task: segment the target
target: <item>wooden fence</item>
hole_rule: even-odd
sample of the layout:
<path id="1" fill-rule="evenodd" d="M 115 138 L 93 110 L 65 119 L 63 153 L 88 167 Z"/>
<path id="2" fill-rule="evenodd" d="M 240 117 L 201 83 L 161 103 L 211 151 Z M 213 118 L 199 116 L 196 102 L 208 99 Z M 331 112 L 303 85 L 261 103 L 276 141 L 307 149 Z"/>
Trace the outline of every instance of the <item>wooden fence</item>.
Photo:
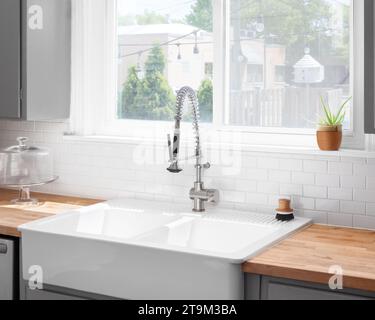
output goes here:
<path id="1" fill-rule="evenodd" d="M 341 104 L 343 99 L 343 88 L 333 89 L 286 87 L 288 88 L 266 89 L 255 88 L 245 91 L 231 91 L 230 125 L 269 127 L 306 128 L 315 127 L 316 123 L 321 112 L 320 97 L 322 97 L 332 106 L 337 106 Z"/>

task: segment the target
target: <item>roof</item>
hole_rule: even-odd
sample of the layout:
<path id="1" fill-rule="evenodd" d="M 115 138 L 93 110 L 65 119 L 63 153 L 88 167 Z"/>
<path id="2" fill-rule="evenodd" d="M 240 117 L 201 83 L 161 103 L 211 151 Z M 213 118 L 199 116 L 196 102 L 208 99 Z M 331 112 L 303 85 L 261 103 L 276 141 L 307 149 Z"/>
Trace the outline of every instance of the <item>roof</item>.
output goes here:
<path id="1" fill-rule="evenodd" d="M 321 64 L 308 53 L 306 53 L 302 59 L 297 62 L 294 66 L 295 69 L 308 69 L 319 68 L 323 67 Z"/>

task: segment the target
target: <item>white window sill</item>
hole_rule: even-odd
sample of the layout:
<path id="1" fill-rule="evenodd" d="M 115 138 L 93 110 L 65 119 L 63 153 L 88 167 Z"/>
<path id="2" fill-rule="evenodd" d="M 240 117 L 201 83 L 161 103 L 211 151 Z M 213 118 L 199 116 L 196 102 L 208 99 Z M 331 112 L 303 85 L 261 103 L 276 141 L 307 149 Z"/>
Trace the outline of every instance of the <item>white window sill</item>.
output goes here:
<path id="1" fill-rule="evenodd" d="M 317 148 L 307 147 L 307 148 L 296 146 L 289 146 L 291 147 L 283 146 L 261 145 L 241 144 L 210 143 L 206 146 L 211 149 L 216 149 L 220 148 L 226 150 L 249 152 L 270 153 L 304 155 L 315 156 L 341 158 L 352 158 L 375 159 L 375 151 L 348 149 L 342 149 L 339 151 L 322 151 Z M 64 135 L 63 140 L 67 142 L 88 143 L 120 144 L 137 145 L 141 144 L 153 146 L 159 146 L 161 147 L 166 146 L 166 141 L 158 139 L 139 138 L 114 136 L 101 136 L 97 135 L 93 136 L 84 136 Z"/>

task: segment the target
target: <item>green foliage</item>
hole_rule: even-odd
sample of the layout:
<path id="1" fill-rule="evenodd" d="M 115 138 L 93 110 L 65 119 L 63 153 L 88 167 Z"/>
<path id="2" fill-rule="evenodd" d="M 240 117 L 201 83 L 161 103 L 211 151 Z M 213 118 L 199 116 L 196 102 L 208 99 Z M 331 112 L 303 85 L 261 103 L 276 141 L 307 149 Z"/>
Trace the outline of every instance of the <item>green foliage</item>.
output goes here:
<path id="1" fill-rule="evenodd" d="M 264 17 L 265 30 L 257 36 L 267 38 L 267 42 L 275 43 L 287 46 L 288 50 L 287 55 L 288 63 L 293 64 L 302 56 L 305 47 L 309 46 L 314 56 L 318 56 L 317 51 L 322 59 L 326 56 L 334 54 L 341 55 L 344 49 L 339 50 L 342 52 L 332 52 L 332 41 L 327 30 L 331 30 L 330 17 L 331 19 L 330 4 L 324 0 L 311 0 L 307 1 L 295 0 L 282 1 L 278 0 L 241 0 L 239 8 L 233 2 L 232 15 L 238 12 L 237 17 L 233 16 L 233 21 L 240 21 L 241 29 L 246 29 L 247 24 L 250 22 L 256 23 L 260 17 Z"/>
<path id="2" fill-rule="evenodd" d="M 156 45 L 151 51 L 145 65 L 146 71 L 144 79 L 139 79 L 136 67 L 132 66 L 128 72 L 128 78 L 123 88 L 119 109 L 119 117 L 125 119 L 169 120 L 173 120 L 175 98 L 173 92 L 164 76 L 165 62 L 165 58 L 162 49 Z"/>
<path id="3" fill-rule="evenodd" d="M 211 80 L 209 79 L 205 79 L 207 80 L 203 80 L 198 90 L 197 94 L 200 108 L 201 120 L 205 122 L 212 122 L 213 118 L 213 84 Z"/>
<path id="4" fill-rule="evenodd" d="M 136 24 L 136 20 L 134 16 L 132 15 L 123 15 L 118 17 L 118 25 L 121 26 L 125 26 L 134 25 Z"/>
<path id="5" fill-rule="evenodd" d="M 136 23 L 139 25 L 161 24 L 167 24 L 169 21 L 169 16 L 162 15 L 150 10 L 145 10 L 143 14 L 141 15 L 137 15 L 136 18 Z"/>
<path id="6" fill-rule="evenodd" d="M 348 103 L 351 101 L 352 97 L 351 97 L 344 102 L 339 108 L 338 112 L 336 113 L 333 112 L 328 104 L 324 101 L 323 97 L 321 97 L 321 102 L 323 109 L 325 117 L 321 119 L 320 124 L 320 125 L 325 126 L 338 126 L 342 125 L 345 119 L 346 114 L 346 110 L 345 109 Z"/>
<path id="7" fill-rule="evenodd" d="M 197 0 L 195 4 L 191 8 L 191 13 L 187 15 L 185 19 L 187 24 L 194 26 L 198 28 L 209 32 L 213 32 L 213 13 L 212 0 Z"/>
<path id="8" fill-rule="evenodd" d="M 157 73 L 163 74 L 166 66 L 165 56 L 161 47 L 157 45 L 155 45 L 152 49 L 145 64 L 146 74 L 152 77 L 154 75 L 159 74 Z"/>
<path id="9" fill-rule="evenodd" d="M 162 15 L 150 10 L 145 10 L 143 14 L 137 15 L 131 15 L 131 14 L 120 16 L 118 19 L 118 24 L 121 26 L 139 25 L 160 24 L 165 24 L 169 23 L 169 16 L 167 15 Z"/>

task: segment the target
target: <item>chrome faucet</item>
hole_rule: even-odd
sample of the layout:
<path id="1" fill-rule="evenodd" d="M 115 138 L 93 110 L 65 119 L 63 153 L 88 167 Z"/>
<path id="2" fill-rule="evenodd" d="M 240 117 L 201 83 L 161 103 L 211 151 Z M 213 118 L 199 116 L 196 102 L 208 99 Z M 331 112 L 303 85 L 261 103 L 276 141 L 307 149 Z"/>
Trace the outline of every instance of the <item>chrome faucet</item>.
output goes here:
<path id="1" fill-rule="evenodd" d="M 219 201 L 220 195 L 218 190 L 212 189 L 205 189 L 202 177 L 202 171 L 211 167 L 210 163 L 202 164 L 202 156 L 200 136 L 199 125 L 199 107 L 197 97 L 193 89 L 189 87 L 183 87 L 177 94 L 176 108 L 175 127 L 173 143 L 169 134 L 168 137 L 168 144 L 170 160 L 171 165 L 167 170 L 172 173 L 180 173 L 182 170 L 179 165 L 180 139 L 180 131 L 184 104 L 187 98 L 193 110 L 193 128 L 195 136 L 195 153 L 194 157 L 196 161 L 195 167 L 196 171 L 196 180 L 193 187 L 190 192 L 190 199 L 194 201 L 194 205 L 193 212 L 205 212 L 205 202 L 218 203 Z"/>

